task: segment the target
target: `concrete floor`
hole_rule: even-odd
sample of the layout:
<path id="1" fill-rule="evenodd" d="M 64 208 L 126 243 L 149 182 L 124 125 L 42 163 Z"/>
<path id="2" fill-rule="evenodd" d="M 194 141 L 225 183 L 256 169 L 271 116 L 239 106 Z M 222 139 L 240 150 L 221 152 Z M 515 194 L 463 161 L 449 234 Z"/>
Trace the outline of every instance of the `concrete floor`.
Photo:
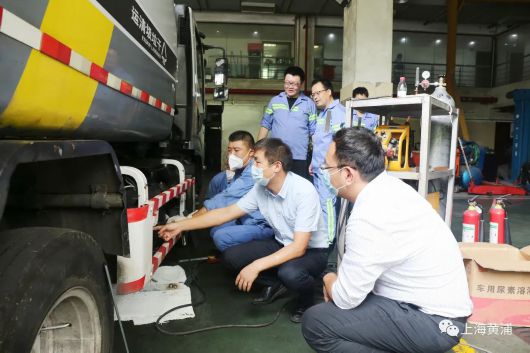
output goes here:
<path id="1" fill-rule="evenodd" d="M 182 352 L 186 353 L 231 352 L 235 353 L 262 352 L 312 352 L 305 342 L 300 331 L 300 325 L 292 324 L 289 320 L 289 313 L 294 303 L 291 297 L 282 298 L 268 306 L 256 307 L 250 303 L 255 293 L 247 294 L 238 292 L 233 285 L 233 278 L 224 269 L 222 265 L 195 262 L 182 264 L 188 274 L 195 272 L 206 295 L 206 302 L 195 308 L 196 318 L 171 322 L 165 326 L 168 330 L 191 330 L 208 326 L 224 324 L 256 324 L 272 320 L 277 312 L 285 305 L 278 319 L 273 325 L 263 328 L 254 329 L 232 328 L 178 337 L 166 335 L 157 331 L 154 325 L 134 326 L 129 322 L 125 323 L 125 331 L 131 353 L 160 352 Z M 485 350 L 474 349 L 462 346 L 453 348 L 453 352 L 530 353 L 530 328 L 513 328 L 512 333 L 505 335 L 481 334 L 480 328 L 469 324 L 468 333 L 464 337 L 465 341 Z M 530 198 L 512 199 L 509 209 L 513 242 L 516 247 L 523 247 L 530 244 L 530 234 L 528 230 L 530 225 Z M 207 232 L 197 232 L 187 247 L 175 248 L 166 260 L 166 264 L 176 264 L 179 259 L 206 256 L 213 247 Z M 454 204 L 452 229 L 458 241 L 461 237 L 461 217 L 466 205 L 467 194 L 456 194 Z M 115 334 L 115 352 L 125 352 L 117 324 Z M 200 297 L 200 293 L 192 286 L 192 297 L 196 300 Z M 492 199 L 485 198 L 479 202 L 489 205 Z"/>

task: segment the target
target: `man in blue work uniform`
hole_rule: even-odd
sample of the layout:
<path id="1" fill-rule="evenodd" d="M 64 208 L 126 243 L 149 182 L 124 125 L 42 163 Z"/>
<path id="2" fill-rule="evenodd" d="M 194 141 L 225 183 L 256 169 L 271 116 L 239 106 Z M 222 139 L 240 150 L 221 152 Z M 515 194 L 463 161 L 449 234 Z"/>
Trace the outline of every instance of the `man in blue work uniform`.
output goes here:
<path id="1" fill-rule="evenodd" d="M 216 175 L 213 180 L 218 179 L 218 184 L 213 187 L 211 184 L 209 189 L 213 190 L 218 189 L 225 185 L 225 188 L 204 201 L 204 206 L 192 216 L 195 217 L 200 216 L 208 211 L 228 206 L 235 203 L 254 187 L 254 183 L 251 173 L 253 163 L 254 147 L 254 140 L 251 134 L 246 131 L 235 131 L 229 136 L 228 149 L 227 148 L 229 169 L 235 173 L 229 184 L 224 171 Z M 218 250 L 222 252 L 232 246 L 259 239 L 271 239 L 273 236 L 273 231 L 259 211 L 255 211 L 236 220 L 231 221 L 215 227 L 211 231 L 211 235 Z"/>
<path id="2" fill-rule="evenodd" d="M 305 79 L 305 72 L 299 67 L 294 66 L 286 69 L 284 77 L 284 91 L 271 99 L 268 105 L 261 121 L 261 127 L 258 136 L 258 140 L 265 138 L 270 130 L 271 132 L 270 138 L 278 138 L 285 142 L 291 149 L 293 156 L 293 161 L 292 172 L 309 179 L 308 170 L 308 151 L 309 139 L 313 134 L 315 130 L 316 118 L 316 108 L 313 102 L 309 97 L 305 96 L 301 90 Z"/>
<path id="3" fill-rule="evenodd" d="M 371 131 L 375 131 L 375 129 L 378 125 L 379 121 L 379 116 L 368 112 L 365 112 L 354 110 L 352 112 L 352 126 L 355 127 L 359 126 L 367 128 Z M 352 97 L 357 100 L 360 99 L 366 99 L 370 96 L 368 90 L 364 87 L 356 87 L 352 92 Z"/>
<path id="4" fill-rule="evenodd" d="M 329 243 L 331 244 L 335 235 L 336 214 L 335 209 L 336 195 L 331 193 L 324 183 L 321 168 L 327 151 L 332 141 L 333 135 L 345 125 L 345 108 L 339 101 L 333 98 L 333 90 L 331 82 L 326 79 L 318 79 L 313 81 L 312 86 L 312 98 L 321 111 L 317 118 L 316 128 L 313 137 L 313 149 L 312 160 L 309 171 L 313 178 L 313 182 L 319 194 L 324 223 L 326 227 Z"/>
<path id="5" fill-rule="evenodd" d="M 256 184 L 251 191 L 235 204 L 221 209 L 214 210 L 200 216 L 178 222 L 155 227 L 161 238 L 167 241 L 175 237 L 179 238 L 183 231 L 206 228 L 230 221 L 259 210 L 274 230 L 274 239 L 258 240 L 231 247 L 223 253 L 223 261 L 229 269 L 238 274 L 234 283 L 240 290 L 249 292 L 255 282 L 263 287 L 261 296 L 253 300 L 253 304 L 268 304 L 286 292 L 286 288 L 299 294 L 298 304 L 291 316 L 291 321 L 299 323 L 305 310 L 313 304 L 314 284 L 326 267 L 328 254 L 328 240 L 323 226 L 317 192 L 311 183 L 303 178 L 289 171 L 292 164 L 292 155 L 289 147 L 279 139 L 271 138 L 259 141 L 255 147 L 254 163 L 252 175 Z"/>

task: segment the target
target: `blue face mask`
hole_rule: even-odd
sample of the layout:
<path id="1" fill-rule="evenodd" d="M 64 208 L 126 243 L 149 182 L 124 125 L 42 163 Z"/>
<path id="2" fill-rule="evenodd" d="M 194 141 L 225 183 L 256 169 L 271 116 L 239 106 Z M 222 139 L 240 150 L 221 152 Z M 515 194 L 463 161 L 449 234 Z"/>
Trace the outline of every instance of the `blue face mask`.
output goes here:
<path id="1" fill-rule="evenodd" d="M 251 168 L 251 174 L 253 179 L 256 184 L 266 187 L 270 181 L 270 178 L 265 178 L 263 175 L 264 169 L 262 169 L 257 167 L 253 164 Z"/>
<path id="2" fill-rule="evenodd" d="M 336 196 L 338 195 L 338 191 L 346 185 L 344 185 L 338 188 L 336 188 L 332 185 L 331 180 L 331 176 L 341 171 L 344 168 L 341 168 L 334 172 L 335 173 L 330 174 L 328 169 L 323 169 L 322 172 L 322 177 L 324 185 L 326 186 L 332 195 Z"/>

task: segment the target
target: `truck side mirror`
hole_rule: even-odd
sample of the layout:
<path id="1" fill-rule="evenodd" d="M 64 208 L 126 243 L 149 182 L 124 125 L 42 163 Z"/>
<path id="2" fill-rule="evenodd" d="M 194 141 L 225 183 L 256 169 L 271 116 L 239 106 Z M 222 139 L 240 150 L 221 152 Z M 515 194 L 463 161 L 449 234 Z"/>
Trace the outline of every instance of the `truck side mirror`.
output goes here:
<path id="1" fill-rule="evenodd" d="M 228 79 L 228 63 L 225 57 L 216 59 L 215 63 L 214 74 L 214 86 L 215 84 L 214 93 L 214 100 L 224 101 L 228 100 L 228 88 L 226 87 Z"/>

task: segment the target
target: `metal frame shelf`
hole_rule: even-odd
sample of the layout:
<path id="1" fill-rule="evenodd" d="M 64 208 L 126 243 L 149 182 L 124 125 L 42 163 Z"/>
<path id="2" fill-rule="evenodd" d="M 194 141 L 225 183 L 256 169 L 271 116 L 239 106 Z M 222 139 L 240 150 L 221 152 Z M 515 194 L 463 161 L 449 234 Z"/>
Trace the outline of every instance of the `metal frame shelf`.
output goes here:
<path id="1" fill-rule="evenodd" d="M 426 94 L 419 94 L 398 98 L 386 97 L 357 100 L 349 99 L 346 103 L 346 111 L 347 117 L 351 117 L 353 109 L 388 117 L 421 118 L 420 165 L 417 172 L 415 168 L 408 171 L 388 171 L 389 174 L 402 179 L 418 181 L 418 192 L 422 197 L 427 198 L 429 180 L 448 177 L 447 186 L 447 198 L 445 212 L 445 223 L 450 227 L 451 221 L 455 175 L 454 169 L 456 156 L 458 125 L 458 110 L 454 111 L 448 104 Z M 449 168 L 441 170 L 429 170 L 429 150 L 431 135 L 431 124 L 436 123 L 432 121 L 432 116 L 447 116 L 446 124 L 451 124 L 451 136 Z M 346 120 L 348 126 L 352 126 L 351 118 Z"/>

